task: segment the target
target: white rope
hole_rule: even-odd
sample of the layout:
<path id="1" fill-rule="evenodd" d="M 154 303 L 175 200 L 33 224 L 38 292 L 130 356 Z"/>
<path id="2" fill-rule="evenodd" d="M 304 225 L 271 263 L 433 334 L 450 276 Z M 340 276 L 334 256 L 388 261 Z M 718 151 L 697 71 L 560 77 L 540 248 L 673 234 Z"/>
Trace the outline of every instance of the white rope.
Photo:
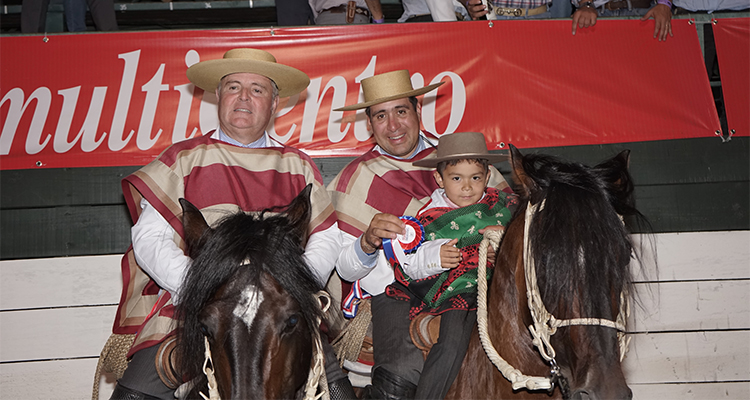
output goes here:
<path id="1" fill-rule="evenodd" d="M 313 364 L 308 375 L 305 390 L 305 400 L 317 400 L 322 398 L 324 400 L 330 400 L 330 396 L 328 388 L 325 370 L 325 358 L 319 330 L 320 318 L 317 318 L 315 326 L 311 327 L 313 334 Z M 325 313 L 331 304 L 331 299 L 329 294 L 322 290 L 314 295 L 322 312 Z M 320 299 L 326 298 L 325 302 Z M 320 393 L 317 392 L 320 387 Z"/>
<path id="2" fill-rule="evenodd" d="M 207 397 L 201 392 L 199 392 L 200 396 L 205 400 L 220 400 L 220 396 L 218 391 L 217 384 L 213 367 L 213 363 L 211 354 L 210 345 L 207 337 L 204 335 L 205 354 L 205 358 L 203 367 L 203 371 L 207 378 L 208 382 L 209 396 Z"/>
<path id="3" fill-rule="evenodd" d="M 620 295 L 620 309 L 616 321 L 598 318 L 578 318 L 562 320 L 557 319 L 549 313 L 544 305 L 539 292 L 536 277 L 534 263 L 530 250 L 529 233 L 531 222 L 538 209 L 544 209 L 544 200 L 540 206 L 529 204 L 526 209 L 523 244 L 523 259 L 526 281 L 528 305 L 534 324 L 529 327 L 533 343 L 537 348 L 544 359 L 554 365 L 555 352 L 550 342 L 550 338 L 559 327 L 575 325 L 598 325 L 617 329 L 621 362 L 627 350 L 630 340 L 625 333 L 625 324 L 630 312 L 626 289 Z M 487 249 L 490 243 L 497 252 L 502 233 L 498 231 L 485 231 L 485 237 L 480 245 L 477 275 L 478 279 L 478 303 L 477 316 L 480 340 L 485 351 L 491 361 L 511 384 L 514 390 L 525 388 L 532 390 L 548 389 L 552 388 L 552 381 L 547 377 L 526 376 L 503 359 L 497 352 L 491 342 L 487 329 L 487 284 L 486 275 Z"/>
<path id="4" fill-rule="evenodd" d="M 487 330 L 488 319 L 487 314 L 487 289 L 488 285 L 486 277 L 487 250 L 490 243 L 497 252 L 498 246 L 503 233 L 499 231 L 485 231 L 485 239 L 480 243 L 477 275 L 478 293 L 478 306 L 477 315 L 480 341 L 491 362 L 496 366 L 506 379 L 510 381 L 514 390 L 526 387 L 531 390 L 551 388 L 551 383 L 549 379 L 544 377 L 534 377 L 525 375 L 508 363 L 498 354 L 492 343 Z"/>

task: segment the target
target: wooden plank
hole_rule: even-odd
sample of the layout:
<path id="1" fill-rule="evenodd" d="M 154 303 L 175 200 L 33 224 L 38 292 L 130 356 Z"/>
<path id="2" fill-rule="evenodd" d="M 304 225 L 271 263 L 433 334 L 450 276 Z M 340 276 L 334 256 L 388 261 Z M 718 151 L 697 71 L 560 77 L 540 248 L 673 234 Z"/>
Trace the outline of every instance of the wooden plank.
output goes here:
<path id="1" fill-rule="evenodd" d="M 95 357 L 99 355 L 103 346 L 110 335 L 116 311 L 116 306 L 101 306 L 97 307 L 69 308 L 0 312 L 0 362 L 12 362 L 30 360 L 43 360 L 63 358 Z"/>
<path id="2" fill-rule="evenodd" d="M 661 281 L 709 280 L 732 279 L 750 279 L 750 231 L 702 232 L 668 233 L 653 235 L 656 246 L 658 265 L 646 259 L 645 270 L 636 269 L 636 282 Z M 644 238 L 640 235 L 634 235 L 634 240 L 637 244 Z"/>
<path id="3" fill-rule="evenodd" d="M 593 165 L 626 149 L 631 149 L 631 173 L 637 186 L 729 182 L 743 182 L 750 180 L 750 171 L 746 167 L 749 158 L 750 137 L 738 137 L 727 143 L 723 143 L 717 138 L 705 138 L 583 146 L 549 147 L 522 149 L 523 153 L 541 153 L 559 156 L 567 160 Z M 120 180 L 141 167 L 135 166 L 114 167 L 11 170 L 0 173 L 0 205 L 4 208 L 24 208 L 84 204 L 122 204 Z M 326 185 L 353 157 L 327 157 L 313 159 L 323 174 Z M 510 168 L 508 162 L 496 165 L 510 181 Z"/>
<path id="4" fill-rule="evenodd" d="M 75 168 L 2 171 L 0 175 L 0 204 L 3 209 L 34 208 L 59 206 L 124 204 L 120 180 L 140 168 L 136 166 L 123 167 L 89 168 Z"/>
<path id="5" fill-rule="evenodd" d="M 0 311 L 35 308 L 114 304 L 118 304 L 122 286 L 120 263 L 121 255 L 74 257 L 26 260 L 0 261 Z"/>
<path id="6" fill-rule="evenodd" d="M 642 186 L 649 185 L 750 181 L 750 171 L 747 167 L 750 159 L 750 137 L 735 137 L 729 142 L 723 142 L 717 137 L 643 142 L 634 142 L 602 145 L 534 148 L 528 150 L 522 149 L 522 152 L 530 151 L 554 155 L 568 160 L 581 162 L 592 166 L 627 149 L 631 150 L 630 171 L 636 185 Z"/>
<path id="7" fill-rule="evenodd" d="M 636 284 L 636 294 L 640 304 L 633 305 L 628 330 L 632 332 L 689 331 L 740 329 L 750 329 L 750 279 L 739 281 L 706 281 Z"/>
<path id="8" fill-rule="evenodd" d="M 55 208 L 0 210 L 0 259 L 4 260 L 33 258 L 124 253 L 130 244 L 130 228 L 132 224 L 124 204 L 109 206 L 53 207 Z"/>
<path id="9" fill-rule="evenodd" d="M 750 138 L 736 138 L 724 145 L 716 138 L 704 138 L 592 146 L 528 149 L 523 151 L 556 154 L 572 160 L 593 164 L 627 147 L 633 149 L 632 167 L 636 188 L 637 204 L 653 225 L 654 232 L 750 230 L 750 180 L 747 166 Z M 55 169 L 4 171 L 0 177 L 0 260 L 30 258 L 121 253 L 129 244 L 130 221 L 120 190 L 120 180 L 139 167 L 109 167 L 107 168 Z M 352 157 L 315 159 L 327 184 Z M 510 181 L 508 162 L 497 165 Z"/>
<path id="10" fill-rule="evenodd" d="M 721 382 L 719 383 L 690 383 L 668 384 L 654 384 L 642 385 L 640 384 L 630 385 L 633 395 L 633 400 L 648 400 L 652 399 L 667 400 L 710 400 L 727 399 L 742 400 L 750 398 L 750 382 Z"/>
<path id="11" fill-rule="evenodd" d="M 0 394 L 0 399 L 22 399 L 27 400 L 40 399 L 91 399 L 93 383 L 98 358 L 90 359 L 58 360 L 51 361 L 8 364 L 0 364 L 0 386 L 3 390 Z M 113 376 L 103 376 L 100 382 L 100 394 L 99 399 L 109 399 L 116 383 Z"/>
<path id="12" fill-rule="evenodd" d="M 750 330 L 734 331 L 682 332 L 677 333 L 633 334 L 630 349 L 623 362 L 623 368 L 627 381 L 636 384 L 695 382 L 750 381 Z"/>
<path id="13" fill-rule="evenodd" d="M 743 182 L 705 183 L 678 185 L 641 186 L 636 188 L 636 204 L 639 210 L 649 220 L 655 232 L 714 231 L 737 230 L 750 230 L 750 181 Z"/>

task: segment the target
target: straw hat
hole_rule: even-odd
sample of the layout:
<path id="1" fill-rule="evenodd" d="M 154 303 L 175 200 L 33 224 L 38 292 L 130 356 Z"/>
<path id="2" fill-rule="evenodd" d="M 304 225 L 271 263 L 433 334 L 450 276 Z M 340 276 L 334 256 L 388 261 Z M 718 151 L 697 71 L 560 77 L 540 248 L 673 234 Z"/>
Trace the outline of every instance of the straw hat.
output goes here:
<path id="1" fill-rule="evenodd" d="M 279 97 L 288 97 L 296 94 L 306 89 L 310 81 L 309 77 L 303 72 L 292 67 L 277 63 L 273 55 L 263 50 L 248 48 L 238 48 L 227 51 L 222 59 L 206 60 L 193 65 L 186 72 L 187 78 L 198 87 L 208 92 L 214 92 L 224 76 L 235 73 L 252 73 L 264 76 L 275 82 L 279 90 Z"/>
<path id="2" fill-rule="evenodd" d="M 406 98 L 423 94 L 433 90 L 446 82 L 441 82 L 418 89 L 413 89 L 410 77 L 408 70 L 398 70 L 373 76 L 362 80 L 361 83 L 365 101 L 361 103 L 336 109 L 335 111 L 348 111 L 352 110 L 363 109 L 373 105 L 401 98 Z"/>
<path id="3" fill-rule="evenodd" d="M 420 160 L 413 163 L 415 166 L 435 168 L 439 162 L 460 159 L 486 159 L 492 164 L 507 160 L 509 156 L 505 154 L 492 154 L 488 152 L 484 135 L 478 132 L 458 132 L 456 133 L 443 135 L 439 140 L 436 157 Z"/>

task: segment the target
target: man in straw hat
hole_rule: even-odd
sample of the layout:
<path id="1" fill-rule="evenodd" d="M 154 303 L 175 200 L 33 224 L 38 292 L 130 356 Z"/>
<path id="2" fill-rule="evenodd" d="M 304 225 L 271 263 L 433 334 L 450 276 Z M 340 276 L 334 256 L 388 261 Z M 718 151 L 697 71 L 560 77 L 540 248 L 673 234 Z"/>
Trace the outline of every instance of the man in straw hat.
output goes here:
<path id="1" fill-rule="evenodd" d="M 433 191 L 438 188 L 431 169 L 413 165 L 414 161 L 435 158 L 434 135 L 420 130 L 421 106 L 416 97 L 440 87 L 442 82 L 414 90 L 408 70 L 399 70 L 372 76 L 361 81 L 365 102 L 339 109 L 343 111 L 365 109 L 368 127 L 377 143 L 372 149 L 348 164 L 328 186 L 338 217 L 344 245 L 336 265 L 339 275 L 345 280 L 353 283 L 353 292 L 364 297 L 372 296 L 371 302 L 374 363 L 372 374 L 372 386 L 366 388 L 366 396 L 370 398 L 407 399 L 414 396 L 424 361 L 421 351 L 411 342 L 409 335 L 409 304 L 385 296 L 386 287 L 394 281 L 394 272 L 383 252 L 382 244 L 385 239 L 392 240 L 405 232 L 405 224 L 398 216 L 414 216 L 421 207 L 428 202 Z M 494 167 L 490 167 L 489 186 L 502 190 L 509 190 L 504 178 Z M 357 301 L 350 294 L 344 303 L 345 311 L 354 311 Z M 439 264 L 439 258 L 434 257 L 428 262 Z"/>
<path id="2" fill-rule="evenodd" d="M 200 209 L 209 224 L 234 211 L 254 212 L 288 205 L 308 184 L 312 184 L 312 213 L 305 257 L 323 287 L 334 267 L 330 254 L 339 253 L 340 237 L 333 208 L 319 171 L 312 160 L 302 152 L 274 141 L 264 130 L 276 111 L 280 97 L 289 97 L 306 89 L 309 77 L 297 69 L 278 63 L 270 53 L 255 49 L 241 48 L 227 51 L 222 59 L 199 62 L 187 70 L 187 79 L 206 92 L 215 92 L 218 99 L 219 128 L 202 136 L 173 144 L 155 160 L 123 180 L 123 190 L 134 224 L 132 231 L 132 246 L 123 258 L 122 267 L 124 287 L 113 330 L 115 334 L 138 334 L 129 353 L 130 363 L 112 395 L 112 399 L 173 399 L 176 383 L 162 381 L 153 361 L 162 342 L 175 331 L 174 307 L 179 301 L 181 284 L 190 260 L 184 247 L 179 198 L 185 198 Z M 347 393 L 342 398 L 355 398 L 349 381 L 338 366 L 335 356 L 329 356 L 334 368 L 328 369 L 331 393 Z"/>

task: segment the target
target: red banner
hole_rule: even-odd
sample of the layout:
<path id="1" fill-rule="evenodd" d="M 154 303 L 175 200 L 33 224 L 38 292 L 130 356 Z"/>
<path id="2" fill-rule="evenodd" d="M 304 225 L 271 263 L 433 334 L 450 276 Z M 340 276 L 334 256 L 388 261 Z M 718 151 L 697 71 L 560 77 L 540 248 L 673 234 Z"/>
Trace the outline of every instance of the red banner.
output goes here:
<path id="1" fill-rule="evenodd" d="M 750 18 L 718 19 L 713 27 L 715 41 L 722 85 L 722 90 L 726 112 L 728 128 L 734 136 L 750 136 Z"/>
<path id="2" fill-rule="evenodd" d="M 483 131 L 494 150 L 513 142 L 517 147 L 561 146 L 713 136 L 720 128 L 695 28 L 685 20 L 673 20 L 674 36 L 663 43 L 653 39 L 653 20 L 600 20 L 595 27 L 571 35 L 570 21 L 514 21 L 401 24 L 275 29 L 184 31 L 38 36 L 0 37 L 0 57 L 3 61 L 0 83 L 2 132 L 0 138 L 0 169 L 144 165 L 169 145 L 217 127 L 216 97 L 192 86 L 184 75 L 188 66 L 198 61 L 222 57 L 226 49 L 255 46 L 272 52 L 279 61 L 305 71 L 312 78 L 308 90 L 283 102 L 268 132 L 283 142 L 302 149 L 313 156 L 359 155 L 373 144 L 361 112 L 334 112 L 334 108 L 355 103 L 361 97 L 359 80 L 377 73 L 409 68 L 415 88 L 442 80 L 449 83 L 424 96 L 422 118 L 425 129 L 440 134 L 463 131 Z"/>

